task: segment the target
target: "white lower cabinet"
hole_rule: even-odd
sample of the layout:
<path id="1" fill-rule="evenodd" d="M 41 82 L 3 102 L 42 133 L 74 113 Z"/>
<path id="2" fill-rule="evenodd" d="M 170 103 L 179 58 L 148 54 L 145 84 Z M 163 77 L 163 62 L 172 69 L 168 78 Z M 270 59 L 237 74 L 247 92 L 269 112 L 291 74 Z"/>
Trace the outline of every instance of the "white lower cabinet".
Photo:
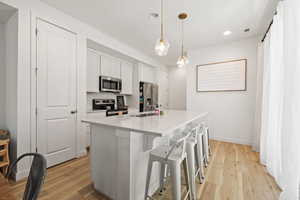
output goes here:
<path id="1" fill-rule="evenodd" d="M 132 95 L 133 91 L 133 67 L 134 67 L 132 63 L 130 63 L 122 61 L 121 66 L 121 70 L 122 88 L 122 92 L 120 93 L 127 95 Z"/>

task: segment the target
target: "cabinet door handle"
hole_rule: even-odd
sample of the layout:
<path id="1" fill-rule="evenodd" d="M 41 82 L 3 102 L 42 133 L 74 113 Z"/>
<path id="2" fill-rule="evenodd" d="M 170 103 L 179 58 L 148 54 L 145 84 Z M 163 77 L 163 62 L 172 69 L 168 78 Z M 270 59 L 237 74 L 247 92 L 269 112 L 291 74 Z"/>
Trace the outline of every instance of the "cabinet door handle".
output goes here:
<path id="1" fill-rule="evenodd" d="M 77 112 L 77 110 L 73 110 L 69 113 L 74 114 L 78 113 Z"/>

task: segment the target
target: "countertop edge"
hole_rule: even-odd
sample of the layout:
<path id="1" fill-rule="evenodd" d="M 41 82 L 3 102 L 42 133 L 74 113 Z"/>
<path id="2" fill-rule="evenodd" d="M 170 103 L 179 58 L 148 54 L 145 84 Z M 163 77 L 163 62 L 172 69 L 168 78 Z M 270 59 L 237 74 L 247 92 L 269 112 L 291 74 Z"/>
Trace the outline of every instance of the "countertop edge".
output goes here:
<path id="1" fill-rule="evenodd" d="M 84 120 L 80 120 L 84 123 L 86 123 L 94 125 L 99 125 L 109 127 L 125 130 L 134 132 L 143 133 L 154 136 L 156 136 L 160 137 L 164 135 L 163 133 L 159 132 L 149 131 L 138 129 L 123 127 L 121 127 L 109 124 L 102 123 L 98 121 L 96 122 L 91 120 L 87 120 L 83 119 Z"/>
<path id="2" fill-rule="evenodd" d="M 84 124 L 85 123 L 104 126 L 108 127 L 117 128 L 123 130 L 131 131 L 136 132 L 143 133 L 154 136 L 158 136 L 159 137 L 167 135 L 167 133 L 168 133 L 172 132 L 184 126 L 193 121 L 197 120 L 198 118 L 202 118 L 207 116 L 208 114 L 208 112 L 203 112 L 191 119 L 183 122 L 179 124 L 176 126 L 170 128 L 170 129 L 163 131 L 165 132 L 150 131 L 138 129 L 131 128 L 118 126 L 110 124 L 102 123 L 100 122 L 102 121 L 95 121 L 92 119 L 83 119 L 81 120 Z"/>

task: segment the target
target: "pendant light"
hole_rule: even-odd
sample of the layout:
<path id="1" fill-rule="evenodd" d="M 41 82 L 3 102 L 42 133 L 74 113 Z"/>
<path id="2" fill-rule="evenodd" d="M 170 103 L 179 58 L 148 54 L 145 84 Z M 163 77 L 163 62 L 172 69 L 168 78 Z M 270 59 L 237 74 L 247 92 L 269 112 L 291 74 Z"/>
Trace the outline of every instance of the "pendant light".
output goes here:
<path id="1" fill-rule="evenodd" d="M 160 37 L 157 41 L 155 47 L 155 51 L 157 55 L 162 56 L 166 56 L 168 52 L 170 45 L 168 41 L 164 38 L 164 27 L 163 22 L 164 18 L 163 13 L 163 0 L 161 0 L 161 33 Z"/>
<path id="2" fill-rule="evenodd" d="M 177 62 L 177 66 L 181 68 L 182 67 L 186 66 L 189 62 L 188 58 L 187 53 L 188 52 L 184 51 L 184 22 L 187 18 L 189 16 L 185 13 L 182 13 L 178 15 L 179 21 L 180 19 L 182 23 L 181 24 L 181 53 L 180 57 L 179 57 Z"/>

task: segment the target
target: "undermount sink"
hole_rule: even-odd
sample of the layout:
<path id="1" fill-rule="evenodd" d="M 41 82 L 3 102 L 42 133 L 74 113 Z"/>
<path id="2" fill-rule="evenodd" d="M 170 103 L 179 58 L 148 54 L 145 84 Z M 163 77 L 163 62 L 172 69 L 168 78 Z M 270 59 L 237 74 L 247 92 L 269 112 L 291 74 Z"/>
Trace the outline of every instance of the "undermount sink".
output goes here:
<path id="1" fill-rule="evenodd" d="M 140 113 L 142 114 L 132 115 L 134 117 L 144 117 L 157 115 L 157 113 Z"/>

